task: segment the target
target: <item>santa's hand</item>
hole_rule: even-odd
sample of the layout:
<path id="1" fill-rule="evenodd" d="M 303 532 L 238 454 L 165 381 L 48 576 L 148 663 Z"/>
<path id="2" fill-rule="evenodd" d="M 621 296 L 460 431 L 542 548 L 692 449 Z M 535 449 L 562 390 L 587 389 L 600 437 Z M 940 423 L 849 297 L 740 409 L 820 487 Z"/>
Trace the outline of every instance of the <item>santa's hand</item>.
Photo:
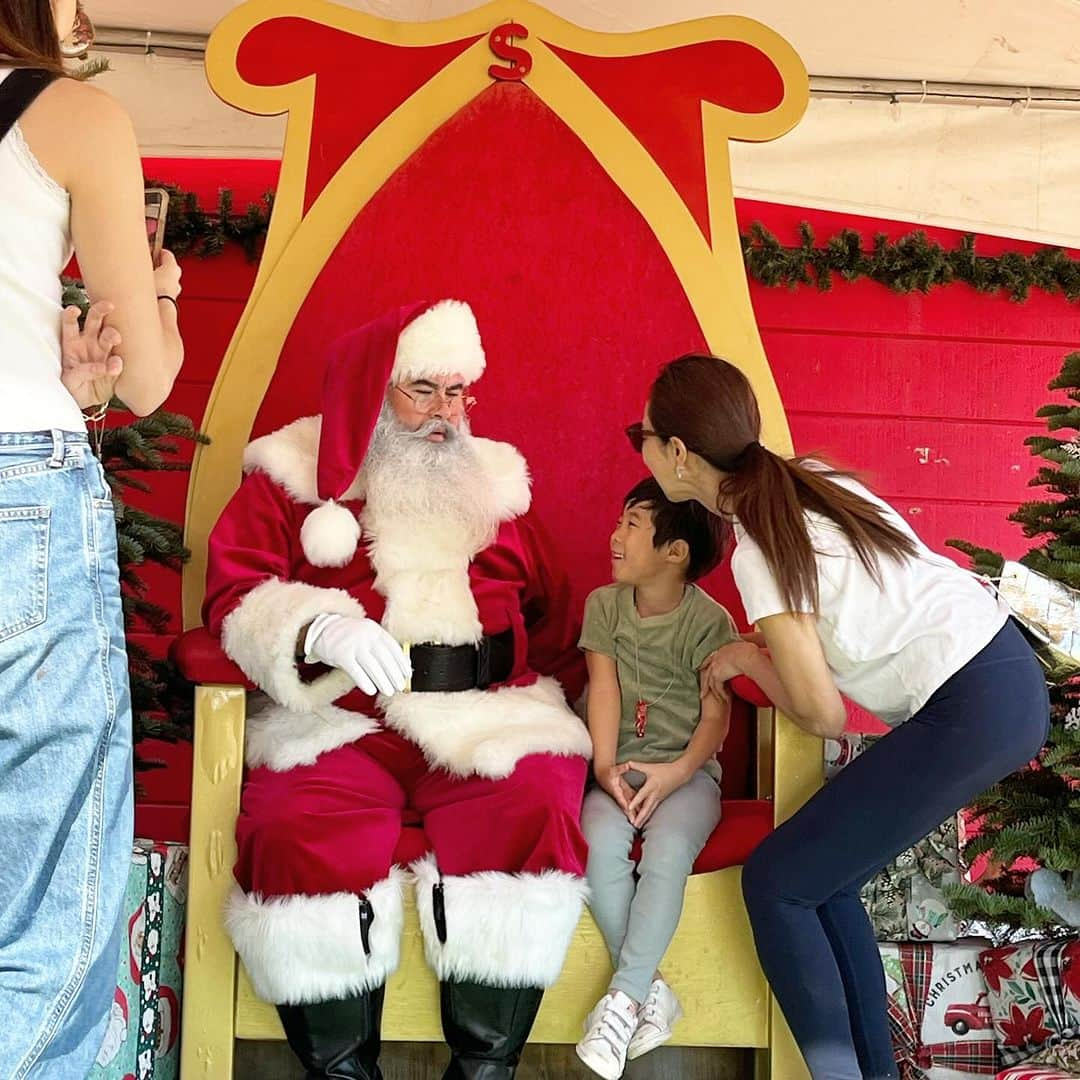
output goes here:
<path id="1" fill-rule="evenodd" d="M 304 648 L 307 661 L 327 664 L 340 669 L 350 676 L 361 691 L 372 696 L 378 693 L 388 696 L 404 690 L 411 676 L 411 663 L 400 645 L 380 624 L 370 619 L 334 614 L 319 614 L 312 622 L 305 637 Z"/>

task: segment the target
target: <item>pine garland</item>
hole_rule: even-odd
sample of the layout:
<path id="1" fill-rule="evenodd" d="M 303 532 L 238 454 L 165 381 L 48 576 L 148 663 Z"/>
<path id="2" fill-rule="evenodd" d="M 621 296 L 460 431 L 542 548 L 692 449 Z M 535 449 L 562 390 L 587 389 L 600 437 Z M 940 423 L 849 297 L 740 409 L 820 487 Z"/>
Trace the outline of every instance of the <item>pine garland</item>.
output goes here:
<path id="1" fill-rule="evenodd" d="M 261 253 L 268 229 L 274 201 L 273 191 L 266 192 L 259 203 L 250 204 L 243 214 L 236 214 L 233 193 L 226 189 L 219 190 L 217 206 L 210 213 L 203 209 L 197 196 L 170 183 L 156 180 L 147 180 L 146 187 L 162 187 L 169 192 L 170 198 L 165 228 L 164 245 L 178 257 L 193 254 L 205 257 L 221 254 L 230 243 L 241 247 L 248 259 L 254 261 Z"/>
<path id="2" fill-rule="evenodd" d="M 1070 303 L 1080 299 L 1080 262 L 1058 247 L 1045 247 L 1028 256 L 1014 251 L 991 257 L 977 254 L 974 234 L 963 234 L 955 248 L 948 248 L 928 238 L 924 230 L 915 230 L 894 241 L 879 232 L 869 241 L 855 229 L 842 229 L 820 244 L 812 226 L 804 221 L 799 227 L 800 243 L 787 246 L 758 221 L 739 237 L 748 275 L 767 287 L 811 286 L 823 292 L 831 290 L 836 276 L 849 283 L 866 277 L 902 295 L 915 291 L 926 294 L 938 287 L 961 282 L 985 294 L 1003 293 L 1018 303 L 1027 299 L 1033 290 L 1065 297 Z M 197 196 L 176 186 L 158 181 L 147 181 L 150 186 L 166 187 L 171 197 L 164 244 L 179 255 L 193 253 L 208 256 L 219 254 L 230 244 L 238 244 L 252 261 L 257 258 L 264 242 L 273 205 L 272 191 L 237 215 L 232 191 L 220 189 L 216 208 L 204 211 Z"/>
<path id="3" fill-rule="evenodd" d="M 980 256 L 975 251 L 976 236 L 968 233 L 960 238 L 958 247 L 948 248 L 928 238 L 923 230 L 916 230 L 894 241 L 878 232 L 869 246 L 858 231 L 844 228 L 819 246 L 813 227 L 804 221 L 799 227 L 800 244 L 786 247 L 759 221 L 741 236 L 743 256 L 750 276 L 766 286 L 796 288 L 801 285 L 812 285 L 820 291 L 830 291 L 835 275 L 849 282 L 867 277 L 901 294 L 917 291 L 926 294 L 937 287 L 962 282 L 983 293 L 1005 292 L 1013 301 L 1023 302 L 1034 289 L 1075 301 L 1080 297 L 1080 260 L 1072 259 L 1062 248 L 1046 247 L 1028 256 L 1009 251 L 999 256 Z"/>

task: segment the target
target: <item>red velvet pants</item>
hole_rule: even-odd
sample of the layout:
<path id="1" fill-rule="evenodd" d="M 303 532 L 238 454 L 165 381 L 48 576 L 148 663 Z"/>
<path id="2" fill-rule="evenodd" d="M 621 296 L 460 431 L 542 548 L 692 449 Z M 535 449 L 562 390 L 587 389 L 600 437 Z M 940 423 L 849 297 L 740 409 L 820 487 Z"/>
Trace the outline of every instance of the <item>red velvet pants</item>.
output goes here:
<path id="1" fill-rule="evenodd" d="M 243 891 L 269 897 L 345 892 L 359 894 L 388 875 L 406 818 L 419 818 L 440 870 L 445 875 L 467 875 L 482 871 L 538 873 L 556 869 L 578 877 L 584 873 L 586 849 L 579 822 L 587 764 L 582 758 L 537 754 L 524 757 L 506 779 L 462 778 L 429 767 L 417 746 L 396 733 L 383 730 L 322 755 L 312 764 L 282 772 L 253 768 L 245 784 L 237 833 L 239 852 L 235 875 Z"/>

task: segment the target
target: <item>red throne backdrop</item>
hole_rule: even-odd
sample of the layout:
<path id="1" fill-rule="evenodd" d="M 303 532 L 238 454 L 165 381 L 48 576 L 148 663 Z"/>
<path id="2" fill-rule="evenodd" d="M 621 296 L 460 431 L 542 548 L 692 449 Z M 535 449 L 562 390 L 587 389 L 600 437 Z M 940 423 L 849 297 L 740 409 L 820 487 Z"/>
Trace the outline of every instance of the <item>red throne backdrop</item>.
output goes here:
<path id="1" fill-rule="evenodd" d="M 279 366 L 289 376 L 273 381 L 256 420 L 255 435 L 317 409 L 321 342 L 406 298 L 460 296 L 475 306 L 489 357 L 489 370 L 476 388 L 475 431 L 519 444 L 532 464 L 536 502 L 572 574 L 576 601 L 608 578 L 607 538 L 623 493 L 642 473 L 620 430 L 639 415 L 645 388 L 662 360 L 704 345 L 700 330 L 650 230 L 595 162 L 550 113 L 509 125 L 495 95 L 513 90 L 495 85 L 430 140 L 423 155 L 398 171 L 348 230 L 297 317 Z M 751 286 L 753 304 L 798 452 L 818 450 L 862 472 L 938 550 L 954 535 L 1019 555 L 1026 543 L 1005 515 L 1031 493 L 1025 485 L 1035 470 L 1022 438 L 1042 428 L 1033 413 L 1046 399 L 1045 386 L 1072 345 L 1075 314 L 1065 300 L 1035 293 L 1024 305 L 952 285 L 924 295 L 899 296 L 872 282 L 838 283 L 830 293 Z M 167 407 L 199 421 L 224 352 L 253 283 L 255 267 L 233 247 L 217 258 L 186 258 L 181 317 L 188 359 Z M 277 162 L 147 159 L 145 175 L 186 187 L 213 204 L 221 187 L 233 189 L 239 209 L 276 185 Z M 159 839 L 186 839 L 190 747 L 152 748 L 170 767 L 145 775 L 137 831 Z M 910 225 L 744 201 L 737 206 L 741 228 L 758 219 L 785 240 L 793 240 L 799 220 L 810 220 L 820 237 L 845 227 L 900 236 Z M 140 505 L 176 520 L 183 518 L 186 476 L 163 473 Z M 151 571 L 152 597 L 175 614 L 173 631 L 180 630 L 179 578 Z M 483 223 L 493 217 L 521 221 L 495 248 Z M 741 616 L 727 580 L 721 571 L 705 585 Z M 979 251 L 1028 250 L 1017 242 L 980 238 Z M 466 155 L 475 140 L 500 147 L 497 155 Z M 499 199 L 520 201 L 531 187 L 538 201 L 498 205 Z M 142 638 L 160 653 L 170 638 Z M 955 233 L 931 230 L 943 243 L 955 243 Z M 509 170 L 519 170 L 514 183 L 502 183 Z"/>

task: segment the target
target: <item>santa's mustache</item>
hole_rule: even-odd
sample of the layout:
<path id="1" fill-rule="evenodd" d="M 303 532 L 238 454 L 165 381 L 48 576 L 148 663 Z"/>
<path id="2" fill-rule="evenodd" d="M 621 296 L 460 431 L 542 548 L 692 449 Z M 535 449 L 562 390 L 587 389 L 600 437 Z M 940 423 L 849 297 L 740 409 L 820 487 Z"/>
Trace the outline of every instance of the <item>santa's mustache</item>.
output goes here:
<path id="1" fill-rule="evenodd" d="M 459 436 L 459 431 L 454 425 L 447 421 L 439 418 L 433 418 L 423 424 L 415 430 L 401 432 L 405 436 L 418 439 L 424 439 L 433 434 L 442 434 L 447 442 L 454 440 Z"/>

